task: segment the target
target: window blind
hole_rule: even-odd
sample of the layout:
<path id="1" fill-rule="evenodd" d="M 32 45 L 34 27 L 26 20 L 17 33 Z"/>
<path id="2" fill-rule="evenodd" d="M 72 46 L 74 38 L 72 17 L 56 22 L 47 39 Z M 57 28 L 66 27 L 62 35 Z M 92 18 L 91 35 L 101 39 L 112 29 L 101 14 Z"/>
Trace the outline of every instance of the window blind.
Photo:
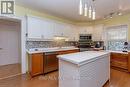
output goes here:
<path id="1" fill-rule="evenodd" d="M 108 50 L 122 50 L 124 46 L 124 42 L 128 41 L 127 40 L 127 34 L 128 26 L 126 25 L 122 25 L 118 26 L 109 27 L 106 29 L 106 33 L 107 47 Z"/>

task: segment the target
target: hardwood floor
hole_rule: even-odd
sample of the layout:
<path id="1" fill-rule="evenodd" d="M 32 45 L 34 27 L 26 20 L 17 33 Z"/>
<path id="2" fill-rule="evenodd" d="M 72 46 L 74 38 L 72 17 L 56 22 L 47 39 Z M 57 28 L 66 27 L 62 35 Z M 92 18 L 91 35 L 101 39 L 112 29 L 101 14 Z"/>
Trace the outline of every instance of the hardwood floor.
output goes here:
<path id="1" fill-rule="evenodd" d="M 31 78 L 27 75 L 23 75 L 15 76 L 15 77 L 2 80 L 0 80 L 0 87 L 58 87 L 58 82 L 57 78 L 58 76 L 58 72 L 52 72 L 52 73 L 45 75 L 47 76 L 41 76 L 43 75 L 39 76 L 36 77 L 32 78 Z M 111 70 L 111 79 L 109 83 L 108 83 L 103 87 L 130 87 L 130 73 L 128 73 L 112 69 Z M 49 78 L 50 78 L 50 80 L 46 79 Z"/>
<path id="2" fill-rule="evenodd" d="M 130 73 L 117 70 L 113 69 L 111 69 L 111 77 L 110 82 L 105 85 L 104 87 L 130 87 Z"/>
<path id="3" fill-rule="evenodd" d="M 21 74 L 21 64 L 10 64 L 8 65 L 0 66 L 0 79 L 11 77 L 17 75 Z"/>

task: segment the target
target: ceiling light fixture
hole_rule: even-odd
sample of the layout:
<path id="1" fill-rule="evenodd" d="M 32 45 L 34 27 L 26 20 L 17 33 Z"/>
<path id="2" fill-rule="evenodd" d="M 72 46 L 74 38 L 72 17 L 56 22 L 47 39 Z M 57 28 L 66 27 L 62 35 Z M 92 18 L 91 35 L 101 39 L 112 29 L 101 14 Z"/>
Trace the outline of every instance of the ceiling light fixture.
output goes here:
<path id="1" fill-rule="evenodd" d="M 94 3 L 92 3 L 96 0 L 86 0 L 88 1 L 84 0 L 85 1 L 81 0 L 80 0 L 79 5 L 79 15 L 81 15 L 85 16 L 94 20 L 96 19 L 96 12 L 94 7 Z"/>
<path id="2" fill-rule="evenodd" d="M 113 12 L 111 13 L 107 14 L 109 15 L 104 16 L 104 19 L 111 18 L 113 18 L 115 16 L 119 16 L 124 15 L 120 12 Z"/>

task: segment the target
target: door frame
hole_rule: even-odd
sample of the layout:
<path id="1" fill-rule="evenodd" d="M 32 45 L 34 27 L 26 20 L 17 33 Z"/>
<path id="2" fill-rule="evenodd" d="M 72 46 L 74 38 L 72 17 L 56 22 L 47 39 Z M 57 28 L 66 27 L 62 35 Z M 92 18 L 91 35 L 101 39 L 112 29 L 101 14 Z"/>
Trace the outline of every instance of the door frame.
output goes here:
<path id="1" fill-rule="evenodd" d="M 0 19 L 11 19 L 20 20 L 21 22 L 21 28 L 20 30 L 21 34 L 21 38 L 20 36 L 21 40 L 21 74 L 25 74 L 27 70 L 27 66 L 26 55 L 26 16 L 0 16 Z"/>

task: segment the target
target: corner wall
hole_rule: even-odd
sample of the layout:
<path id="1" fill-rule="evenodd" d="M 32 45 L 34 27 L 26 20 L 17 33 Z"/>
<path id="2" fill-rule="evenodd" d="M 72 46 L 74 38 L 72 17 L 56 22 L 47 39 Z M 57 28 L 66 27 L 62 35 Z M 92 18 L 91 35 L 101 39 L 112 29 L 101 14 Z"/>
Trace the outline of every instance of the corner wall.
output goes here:
<path id="1" fill-rule="evenodd" d="M 128 39 L 130 42 L 130 14 L 128 14 L 126 15 L 114 17 L 111 19 L 101 20 L 95 21 L 94 20 L 93 25 L 102 24 L 106 27 L 111 26 L 121 25 L 126 24 L 128 25 Z"/>

